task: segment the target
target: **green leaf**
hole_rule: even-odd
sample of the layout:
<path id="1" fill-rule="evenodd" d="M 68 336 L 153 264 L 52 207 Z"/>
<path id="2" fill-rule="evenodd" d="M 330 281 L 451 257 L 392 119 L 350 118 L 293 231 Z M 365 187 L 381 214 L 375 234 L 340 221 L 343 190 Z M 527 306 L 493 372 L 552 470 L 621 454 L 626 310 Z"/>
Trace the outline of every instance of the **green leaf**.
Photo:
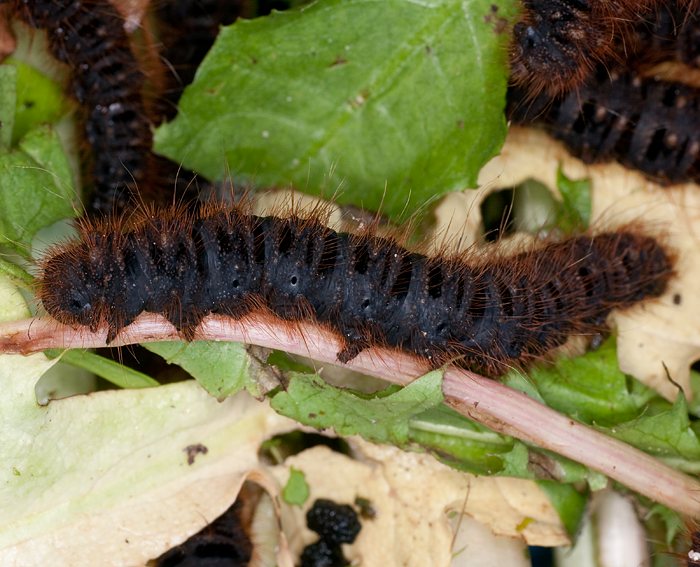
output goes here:
<path id="1" fill-rule="evenodd" d="M 396 216 L 413 210 L 447 191 L 475 185 L 480 167 L 499 150 L 505 135 L 504 106 L 507 77 L 506 46 L 510 36 L 503 27 L 515 4 L 510 1 L 412 0 L 324 0 L 304 8 L 250 20 L 239 20 L 221 34 L 182 98 L 178 118 L 156 131 L 155 150 L 212 179 L 223 179 L 230 171 L 264 185 L 293 184 L 305 192 L 331 194 L 341 187 L 339 199 Z"/>
<path id="2" fill-rule="evenodd" d="M 291 466 L 289 479 L 283 489 L 282 496 L 285 502 L 291 505 L 302 506 L 308 499 L 310 492 L 309 486 L 302 471 Z"/>
<path id="3" fill-rule="evenodd" d="M 22 139 L 19 149 L 6 152 L 0 151 L 0 243 L 8 244 L 21 254 L 28 256 L 31 240 L 38 230 L 61 219 L 75 216 L 72 201 L 75 197 L 70 166 L 59 140 L 54 131 L 46 126 L 32 131 Z"/>
<path id="4" fill-rule="evenodd" d="M 1 65 L 0 68 L 0 149 L 9 148 L 12 142 L 16 109 L 16 105 L 17 95 L 16 91 L 17 85 L 17 69 L 11 66 Z"/>
<path id="5" fill-rule="evenodd" d="M 0 257 L 0 275 L 8 277 L 12 280 L 15 285 L 27 288 L 32 285 L 34 278 L 25 270 L 19 266 Z"/>
<path id="6" fill-rule="evenodd" d="M 66 113 L 68 106 L 61 86 L 31 66 L 10 57 L 5 63 L 15 68 L 17 73 L 17 85 L 14 129 L 12 133 L 12 144 L 14 145 L 31 130 L 44 124 L 54 123 Z"/>
<path id="7" fill-rule="evenodd" d="M 160 385 L 157 381 L 144 374 L 133 369 L 89 351 L 77 349 L 63 351 L 51 350 L 45 353 L 48 357 L 53 358 L 59 357 L 62 362 L 87 370 L 121 388 L 141 388 L 154 387 Z"/>
<path id="8" fill-rule="evenodd" d="M 431 452 L 443 462 L 455 468 L 478 474 L 497 474 L 503 472 L 508 458 L 519 461 L 513 463 L 513 476 L 522 476 L 527 473 L 528 453 L 525 449 L 524 459 L 514 459 L 513 448 L 521 444 L 512 438 L 495 433 L 486 427 L 468 419 L 446 406 L 442 405 L 430 409 L 410 419 L 409 437 L 412 442 Z"/>
<path id="9" fill-rule="evenodd" d="M 669 464 L 686 472 L 700 473 L 700 440 L 694 424 L 689 420 L 687 403 L 682 395 L 673 405 L 633 378 L 621 372 L 618 367 L 614 339 L 609 339 L 598 350 L 576 358 L 560 358 L 554 364 L 533 368 L 529 372 L 526 390 L 535 389 L 538 396 L 550 407 L 585 423 L 594 425 L 607 434 L 626 442 L 648 453 L 661 458 Z M 511 373 L 505 377 L 505 384 L 521 390 L 522 376 L 517 373 Z"/>
<path id="10" fill-rule="evenodd" d="M 301 423 L 320 429 L 333 428 L 340 436 L 359 435 L 371 441 L 405 446 L 409 441 L 409 422 L 412 417 L 442 402 L 441 380 L 442 373 L 434 370 L 398 391 L 393 387 L 368 399 L 359 394 L 329 385 L 319 375 L 291 373 L 287 390 L 278 393 L 271 398 L 271 405 L 276 411 Z"/>
<path id="11" fill-rule="evenodd" d="M 568 232 L 585 229 L 589 227 L 592 207 L 590 181 L 588 179 L 576 180 L 569 179 L 563 172 L 561 166 L 557 171 L 557 187 L 562 198 L 562 205 L 557 224 L 564 231 Z"/>
<path id="12" fill-rule="evenodd" d="M 588 500 L 588 494 L 582 494 L 569 484 L 563 484 L 553 481 L 545 480 L 541 480 L 537 483 L 543 491 L 547 494 L 552 505 L 557 511 L 561 520 L 569 535 L 573 537 L 578 533 L 580 526 L 585 514 Z"/>
<path id="13" fill-rule="evenodd" d="M 614 340 L 608 340 L 598 350 L 576 358 L 559 358 L 554 364 L 535 367 L 528 372 L 527 389 L 535 389 L 539 398 L 551 407 L 587 424 L 595 423 L 599 425 L 615 424 L 637 417 L 657 394 L 652 390 L 621 372 L 618 367 Z M 511 387 L 522 390 L 522 376 L 516 372 L 510 372 L 503 381 Z"/>
<path id="14" fill-rule="evenodd" d="M 180 366 L 196 379 L 208 393 L 219 400 L 232 395 L 243 389 L 247 389 L 252 393 L 256 393 L 256 382 L 250 378 L 249 373 L 248 355 L 243 344 L 239 343 L 210 341 L 195 341 L 190 343 L 178 342 L 167 342 L 145 343 L 144 347 L 164 358 L 168 363 Z"/>
<path id="15" fill-rule="evenodd" d="M 652 406 L 647 413 L 636 419 L 624 424 L 617 425 L 610 431 L 612 435 L 653 455 L 686 461 L 686 463 L 676 463 L 679 467 L 691 472 L 700 472 L 700 441 L 690 425 L 685 397 L 680 393 L 675 403 L 670 407 L 663 407 L 668 404 L 656 404 L 661 407 L 656 411 Z"/>

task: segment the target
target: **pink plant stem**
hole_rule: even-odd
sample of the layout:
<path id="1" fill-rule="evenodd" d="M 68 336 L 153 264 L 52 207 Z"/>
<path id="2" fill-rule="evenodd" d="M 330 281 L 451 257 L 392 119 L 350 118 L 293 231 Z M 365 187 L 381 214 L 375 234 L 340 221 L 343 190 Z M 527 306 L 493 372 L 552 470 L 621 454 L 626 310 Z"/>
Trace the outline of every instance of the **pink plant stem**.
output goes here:
<path id="1" fill-rule="evenodd" d="M 552 451 L 581 463 L 660 503 L 692 517 L 700 517 L 700 482 L 665 465 L 657 459 L 563 415 L 496 381 L 457 368 L 449 368 L 444 373 L 443 392 L 447 403 L 460 413 L 499 432 Z M 256 315 L 238 321 L 216 316 L 206 317 L 196 338 L 207 340 L 239 341 L 311 357 L 322 362 L 337 364 L 336 354 L 341 348 L 338 338 L 332 333 L 312 323 L 289 323 L 281 326 L 279 320 L 263 315 Z M 0 353 L 29 353 L 51 348 L 91 348 L 105 346 L 106 331 L 90 332 L 84 328 L 72 329 L 46 318 L 0 324 Z M 418 359 L 396 351 L 373 349 L 363 352 L 345 366 L 404 386 L 427 371 L 426 364 Z M 161 316 L 143 315 L 114 341 L 113 346 L 145 342 L 178 339 L 177 333 Z"/>

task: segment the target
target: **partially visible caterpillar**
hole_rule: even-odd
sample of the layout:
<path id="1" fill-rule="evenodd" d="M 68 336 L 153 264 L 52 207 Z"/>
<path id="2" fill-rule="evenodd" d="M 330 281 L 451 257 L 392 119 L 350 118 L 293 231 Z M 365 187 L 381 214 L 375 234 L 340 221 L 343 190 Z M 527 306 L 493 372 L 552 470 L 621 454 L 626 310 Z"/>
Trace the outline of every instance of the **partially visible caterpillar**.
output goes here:
<path id="1" fill-rule="evenodd" d="M 552 96 L 574 89 L 584 82 L 598 63 L 606 62 L 615 56 L 614 38 L 619 36 L 626 27 L 648 15 L 654 0 L 636 1 L 612 0 L 523 0 L 523 17 L 514 27 L 511 57 L 511 78 L 514 84 L 525 89 L 533 96 L 544 92 Z"/>
<path id="2" fill-rule="evenodd" d="M 244 505 L 238 500 L 220 516 L 208 525 L 181 544 L 173 548 L 154 560 L 155 567 L 183 567 L 195 565 L 215 565 L 240 566 L 249 565 L 253 552 L 253 545 L 242 518 Z"/>
<path id="3" fill-rule="evenodd" d="M 144 77 L 129 44 L 121 16 L 107 0 L 87 0 L 49 2 L 41 0 L 12 0 L 16 14 L 33 27 L 47 30 L 51 53 L 59 60 L 68 64 L 73 69 L 72 88 L 74 95 L 86 109 L 85 133 L 92 150 L 92 191 L 86 209 L 100 213 L 107 213 L 122 209 L 134 187 L 147 185 L 144 181 L 149 172 L 152 134 L 142 95 Z"/>
<path id="4" fill-rule="evenodd" d="M 578 89 L 589 79 L 599 65 L 609 67 L 621 63 L 623 58 L 634 54 L 642 48 L 647 53 L 655 49 L 665 48 L 676 39 L 693 38 L 691 26 L 696 25 L 697 5 L 696 0 L 681 0 L 665 3 L 654 0 L 522 0 L 523 12 L 521 20 L 514 26 L 511 53 L 511 79 L 513 84 L 527 92 L 528 98 L 544 94 L 555 96 Z M 679 29 L 684 23 L 688 26 L 682 36 L 678 36 Z"/>
<path id="5" fill-rule="evenodd" d="M 643 77 L 633 72 L 620 70 L 609 71 L 601 66 L 594 78 L 575 91 L 554 99 L 544 95 L 528 101 L 528 94 L 516 89 L 509 91 L 509 116 L 516 123 L 539 123 L 552 135 L 563 142 L 572 154 L 589 163 L 616 160 L 625 165 L 639 170 L 661 182 L 673 183 L 700 180 L 700 92 L 695 88 L 678 83 Z"/>
<path id="6" fill-rule="evenodd" d="M 314 320 L 338 334 L 345 346 L 336 357 L 345 364 L 367 347 L 393 347 L 425 359 L 435 368 L 451 362 L 490 376 L 497 376 L 513 365 L 522 366 L 564 343 L 570 335 L 592 335 L 604 330 L 606 317 L 612 309 L 629 307 L 642 300 L 662 294 L 672 273 L 672 259 L 656 240 L 630 230 L 580 236 L 506 257 L 494 252 L 486 255 L 430 256 L 407 250 L 392 238 L 365 233 L 359 235 L 333 231 L 315 218 L 256 216 L 242 208 L 212 203 L 190 216 L 174 208 L 151 210 L 126 223 L 107 220 L 98 224 L 82 222 L 79 239 L 51 251 L 43 263 L 38 295 L 46 311 L 61 323 L 98 329 L 107 326 L 109 343 L 142 312 L 160 313 L 167 318 L 187 341 L 193 339 L 201 319 L 213 312 L 238 319 L 254 311 L 272 313 L 282 321 Z"/>
<path id="7" fill-rule="evenodd" d="M 636 24 L 620 49 L 625 49 L 628 61 L 634 62 L 636 66 L 644 66 L 670 60 L 680 62 L 692 67 L 700 67 L 700 12 L 683 7 L 676 2 L 669 2 L 660 4 L 649 19 L 644 19 Z"/>
<path id="8" fill-rule="evenodd" d="M 163 95 L 163 115 L 166 120 L 173 118 L 176 113 L 178 102 L 184 87 L 193 81 L 196 69 L 212 46 L 221 26 L 229 25 L 241 16 L 251 15 L 247 0 L 160 0 L 155 6 L 163 47 L 161 53 L 174 75 L 174 82 Z"/>
<path id="9" fill-rule="evenodd" d="M 137 192 L 143 200 L 164 204 L 173 201 L 173 191 L 180 196 L 190 195 L 196 190 L 194 173 L 183 170 L 168 160 L 152 153 L 152 127 L 158 120 L 144 98 L 145 77 L 131 48 L 122 17 L 108 0 L 65 0 L 54 2 L 39 0 L 12 0 L 15 14 L 33 27 L 46 30 L 52 55 L 70 66 L 72 91 L 85 110 L 85 135 L 91 149 L 92 170 L 88 184 L 92 186 L 85 207 L 89 214 L 114 214 L 122 211 Z"/>

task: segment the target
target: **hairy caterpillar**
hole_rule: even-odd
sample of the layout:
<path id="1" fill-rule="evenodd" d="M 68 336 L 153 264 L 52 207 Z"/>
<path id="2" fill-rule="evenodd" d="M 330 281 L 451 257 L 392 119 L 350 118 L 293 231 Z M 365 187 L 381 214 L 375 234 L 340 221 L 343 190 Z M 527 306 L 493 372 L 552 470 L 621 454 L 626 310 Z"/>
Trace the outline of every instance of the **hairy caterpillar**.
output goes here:
<path id="1" fill-rule="evenodd" d="M 672 259 L 654 239 L 630 231 L 612 232 L 549 243 L 538 249 L 506 256 L 431 256 L 409 251 L 392 238 L 365 233 L 358 235 L 333 231 L 315 218 L 256 216 L 241 208 L 212 203 L 191 216 L 176 208 L 150 210 L 125 224 L 109 220 L 99 223 L 82 222 L 79 239 L 53 250 L 43 263 L 38 295 L 47 312 L 59 322 L 96 329 L 107 326 L 109 343 L 143 311 L 163 314 L 188 341 L 192 339 L 201 320 L 211 312 L 239 319 L 251 312 L 267 312 L 284 321 L 313 320 L 340 336 L 344 346 L 336 356 L 344 364 L 368 347 L 396 348 L 426 360 L 435 367 L 452 362 L 494 377 L 513 365 L 522 365 L 563 344 L 571 334 L 591 335 L 603 330 L 605 320 L 611 309 L 627 307 L 663 291 L 672 272 Z"/>
<path id="2" fill-rule="evenodd" d="M 246 0 L 190 0 L 180 1 L 169 0 L 158 2 L 155 9 L 161 33 L 163 46 L 162 54 L 175 76 L 176 84 L 172 85 L 164 94 L 163 114 L 165 119 L 171 119 L 175 115 L 178 102 L 184 86 L 192 82 L 196 69 L 213 44 L 220 26 L 232 24 L 239 16 L 247 16 L 249 11 Z"/>
<path id="3" fill-rule="evenodd" d="M 248 526 L 244 525 L 243 510 L 245 504 L 238 499 L 220 516 L 208 525 L 181 544 L 173 548 L 154 560 L 155 567 L 173 567 L 202 564 L 241 565 L 248 565 L 253 554 L 253 544 L 247 531 Z"/>
<path id="4" fill-rule="evenodd" d="M 607 70 L 600 67 L 594 78 L 579 89 L 553 100 L 544 94 L 528 102 L 527 94 L 516 88 L 509 92 L 510 118 L 518 123 L 538 122 L 552 135 L 563 142 L 572 154 L 588 163 L 615 160 L 629 167 L 637 169 L 661 181 L 673 183 L 700 179 L 700 137 L 696 126 L 700 117 L 700 97 L 697 89 L 683 84 L 642 77 L 632 72 Z"/>
<path id="5" fill-rule="evenodd" d="M 678 32 L 675 28 L 671 30 L 664 18 L 669 15 L 677 24 L 694 21 L 697 4 L 694 0 L 678 0 L 666 10 L 663 3 L 652 0 L 635 1 L 625 0 L 523 0 L 523 14 L 521 20 L 514 26 L 511 53 L 511 77 L 513 84 L 527 91 L 529 98 L 545 93 L 554 96 L 577 89 L 592 75 L 599 64 L 606 66 L 623 61 L 620 55 L 635 52 L 642 48 L 647 52 L 662 46 L 661 35 L 673 36 Z M 648 41 L 652 36 L 659 39 Z"/>
<path id="6" fill-rule="evenodd" d="M 92 179 L 93 191 L 86 209 L 98 212 L 108 212 L 121 209 L 128 199 L 129 193 L 136 185 L 143 185 L 150 166 L 149 159 L 152 136 L 149 121 L 142 96 L 144 77 L 132 52 L 121 17 L 114 7 L 106 0 L 48 2 L 27 0 L 13 0 L 15 13 L 33 27 L 47 30 L 51 54 L 74 69 L 71 82 L 74 95 L 86 110 L 85 133 L 92 150 Z"/>
<path id="7" fill-rule="evenodd" d="M 668 60 L 674 60 L 693 67 L 700 67 L 700 13 L 696 10 L 685 9 L 674 2 L 660 4 L 650 19 L 645 19 L 635 25 L 623 47 L 629 53 L 628 60 L 635 61 L 639 56 L 640 65 L 648 65 Z"/>
<path id="8" fill-rule="evenodd" d="M 173 187 L 178 195 L 189 194 L 193 188 L 194 174 L 180 169 L 175 163 L 151 153 L 153 119 L 144 96 L 145 76 L 131 48 L 122 17 L 108 0 L 83 0 L 52 2 L 29 0 L 12 0 L 15 15 L 33 27 L 46 30 L 52 55 L 70 66 L 72 92 L 85 110 L 85 137 L 91 149 L 92 166 L 88 184 L 93 188 L 86 201 L 86 211 L 98 214 L 121 212 L 137 190 L 143 200 L 164 203 L 172 201 Z"/>

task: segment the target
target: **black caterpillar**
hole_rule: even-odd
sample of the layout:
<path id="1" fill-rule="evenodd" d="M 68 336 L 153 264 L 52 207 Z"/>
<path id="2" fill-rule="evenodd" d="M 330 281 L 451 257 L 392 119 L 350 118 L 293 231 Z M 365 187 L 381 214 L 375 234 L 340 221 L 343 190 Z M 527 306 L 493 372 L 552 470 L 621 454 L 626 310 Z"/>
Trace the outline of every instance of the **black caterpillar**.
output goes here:
<path id="1" fill-rule="evenodd" d="M 635 61 L 641 52 L 643 60 L 657 59 L 664 53 L 677 51 L 681 60 L 692 63 L 698 54 L 697 36 L 698 4 L 696 0 L 681 0 L 666 2 L 655 0 L 522 0 L 522 19 L 514 26 L 511 53 L 511 81 L 527 93 L 528 98 L 542 95 L 557 96 L 577 89 L 587 81 L 598 66 L 609 67 L 628 61 Z"/>
<path id="2" fill-rule="evenodd" d="M 625 165 L 639 170 L 659 181 L 671 183 L 700 180 L 700 98 L 698 89 L 678 83 L 642 77 L 632 72 L 620 71 L 611 72 L 601 67 L 593 80 L 577 90 L 553 100 L 544 95 L 528 102 L 527 94 L 515 88 L 509 91 L 509 116 L 514 122 L 523 124 L 534 122 L 541 124 L 549 133 L 564 143 L 572 154 L 589 163 L 616 160 Z"/>
<path id="3" fill-rule="evenodd" d="M 131 50 L 121 16 L 107 0 L 51 2 L 28 0 L 13 0 L 16 14 L 30 25 L 47 31 L 50 49 L 54 57 L 73 68 L 72 91 L 87 113 L 85 127 L 86 138 L 92 149 L 92 175 L 93 191 L 87 205 L 88 210 L 107 213 L 122 209 L 134 187 L 143 185 L 149 168 L 149 157 L 152 140 L 150 125 L 142 97 L 144 77 Z"/>
<path id="4" fill-rule="evenodd" d="M 511 78 L 514 84 L 527 90 L 531 97 L 544 92 L 551 96 L 572 90 L 583 83 L 598 63 L 606 62 L 615 56 L 614 39 L 628 27 L 648 14 L 653 0 L 638 1 L 628 0 L 522 0 L 523 18 L 514 26 L 511 53 Z"/>
<path id="5" fill-rule="evenodd" d="M 197 68 L 213 44 L 220 26 L 232 24 L 239 16 L 251 15 L 250 0 L 170 0 L 157 3 L 156 9 L 163 47 L 161 53 L 174 75 L 174 83 L 163 95 L 163 119 L 168 120 L 175 116 L 178 102 L 184 87 L 192 82 Z"/>
<path id="6" fill-rule="evenodd" d="M 51 2 L 40 0 L 12 0 L 15 14 L 34 28 L 46 30 L 52 55 L 72 68 L 71 84 L 74 96 L 85 110 L 85 135 L 91 150 L 92 172 L 87 178 L 91 189 L 85 207 L 88 213 L 98 215 L 122 212 L 135 194 L 139 194 L 143 201 L 165 204 L 184 196 L 192 197 L 197 190 L 194 173 L 183 170 L 168 160 L 152 153 L 152 127 L 157 121 L 144 96 L 145 77 L 131 48 L 122 17 L 108 0 L 66 0 Z"/>
<path id="7" fill-rule="evenodd" d="M 695 529 L 690 532 L 691 547 L 687 554 L 687 567 L 700 567 L 700 530 Z"/>
<path id="8" fill-rule="evenodd" d="M 345 345 L 337 359 L 347 363 L 366 347 L 394 347 L 423 358 L 436 367 L 452 362 L 490 376 L 499 375 L 512 365 L 523 365 L 565 342 L 571 334 L 592 335 L 604 329 L 605 319 L 612 309 L 628 307 L 646 298 L 661 295 L 672 272 L 672 259 L 655 240 L 630 230 L 574 238 L 508 257 L 428 256 L 405 249 L 394 239 L 367 234 L 357 235 L 333 231 L 314 218 L 259 216 L 220 204 L 206 206 L 191 218 L 178 209 L 154 210 L 128 222 L 106 221 L 98 225 L 82 222 L 79 239 L 52 251 L 43 263 L 38 295 L 47 312 L 61 323 L 89 327 L 93 332 L 106 325 L 109 343 L 142 312 L 160 313 L 173 323 L 185 339 L 191 340 L 200 321 L 211 312 L 237 318 L 262 309 L 285 321 L 316 321 L 337 333 Z"/>
<path id="9" fill-rule="evenodd" d="M 156 567 L 193 567 L 197 566 L 216 567 L 241 567 L 249 565 L 253 553 L 252 549 L 253 545 L 243 525 L 241 517 L 242 504 L 238 500 L 231 506 L 224 513 L 210 524 L 181 544 L 169 550 L 154 561 Z"/>
<path id="10" fill-rule="evenodd" d="M 636 24 L 629 35 L 619 49 L 624 50 L 629 54 L 627 60 L 638 66 L 644 66 L 666 61 L 677 61 L 692 67 L 700 67 L 700 11 L 682 7 L 674 2 L 667 2 L 660 5 L 649 19 L 645 19 Z"/>

